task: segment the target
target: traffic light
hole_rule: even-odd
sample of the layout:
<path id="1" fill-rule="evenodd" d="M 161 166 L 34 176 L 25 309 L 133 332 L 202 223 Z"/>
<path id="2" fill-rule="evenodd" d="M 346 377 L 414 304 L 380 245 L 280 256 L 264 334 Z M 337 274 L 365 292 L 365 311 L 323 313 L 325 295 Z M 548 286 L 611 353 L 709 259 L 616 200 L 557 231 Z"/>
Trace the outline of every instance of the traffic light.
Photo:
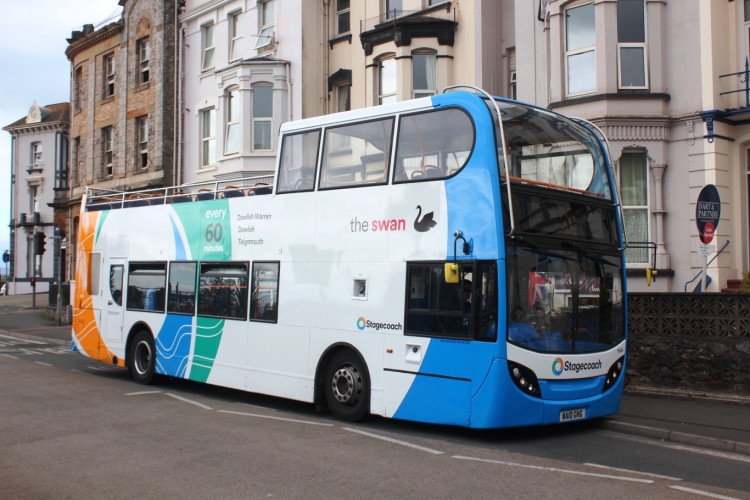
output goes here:
<path id="1" fill-rule="evenodd" d="M 34 250 L 37 255 L 41 255 L 45 253 L 46 249 L 45 247 L 46 243 L 46 238 L 43 232 L 38 232 L 34 234 Z"/>
<path id="2" fill-rule="evenodd" d="M 36 281 L 35 277 L 31 277 L 30 281 L 32 289 L 33 288 L 35 288 Z"/>

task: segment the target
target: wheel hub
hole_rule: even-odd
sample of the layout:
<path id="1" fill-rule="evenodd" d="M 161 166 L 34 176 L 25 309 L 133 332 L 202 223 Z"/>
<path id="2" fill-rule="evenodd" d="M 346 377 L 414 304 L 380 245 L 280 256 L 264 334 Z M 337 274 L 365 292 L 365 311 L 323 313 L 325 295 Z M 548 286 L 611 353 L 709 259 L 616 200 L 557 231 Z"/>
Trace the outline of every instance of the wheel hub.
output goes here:
<path id="1" fill-rule="evenodd" d="M 354 405 L 359 399 L 361 395 L 362 382 L 360 373 L 357 368 L 351 365 L 344 365 L 334 372 L 331 384 L 332 386 L 332 392 L 336 400 L 343 404 Z"/>
<path id="2" fill-rule="evenodd" d="M 142 341 L 137 343 L 134 350 L 134 366 L 139 375 L 144 375 L 148 371 L 152 354 L 150 345 L 146 342 Z"/>

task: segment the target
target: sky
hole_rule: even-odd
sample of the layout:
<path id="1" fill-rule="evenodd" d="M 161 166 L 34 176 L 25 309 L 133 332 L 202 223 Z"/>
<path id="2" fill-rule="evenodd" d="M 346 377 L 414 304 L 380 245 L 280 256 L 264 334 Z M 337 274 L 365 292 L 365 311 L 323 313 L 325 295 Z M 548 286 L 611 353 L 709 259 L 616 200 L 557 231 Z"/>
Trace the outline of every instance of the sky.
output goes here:
<path id="1" fill-rule="evenodd" d="M 70 63 L 64 54 L 68 44 L 66 40 L 74 30 L 81 30 L 84 24 L 92 24 L 96 27 L 116 19 L 122 11 L 117 0 L 0 0 L 0 59 L 3 63 L 0 70 L 0 254 L 10 247 L 10 191 L 11 135 L 2 128 L 26 116 L 35 100 L 41 106 L 70 101 Z"/>

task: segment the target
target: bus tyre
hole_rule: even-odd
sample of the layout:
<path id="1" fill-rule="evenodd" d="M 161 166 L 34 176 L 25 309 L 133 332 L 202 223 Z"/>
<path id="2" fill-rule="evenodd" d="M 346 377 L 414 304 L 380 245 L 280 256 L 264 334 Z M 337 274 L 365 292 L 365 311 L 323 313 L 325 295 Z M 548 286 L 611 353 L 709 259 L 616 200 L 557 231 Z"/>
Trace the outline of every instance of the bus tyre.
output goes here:
<path id="1" fill-rule="evenodd" d="M 366 366 L 361 357 L 351 351 L 340 351 L 334 355 L 327 366 L 324 381 L 324 389 L 326 401 L 331 412 L 339 419 L 352 422 L 361 420 L 369 412 L 370 396 L 369 377 Z"/>
<path id="2" fill-rule="evenodd" d="M 127 357 L 127 364 L 130 375 L 134 381 L 143 384 L 150 384 L 153 380 L 155 375 L 156 357 L 156 352 L 153 338 L 149 332 L 145 331 L 140 331 L 135 336 L 130 346 Z"/>

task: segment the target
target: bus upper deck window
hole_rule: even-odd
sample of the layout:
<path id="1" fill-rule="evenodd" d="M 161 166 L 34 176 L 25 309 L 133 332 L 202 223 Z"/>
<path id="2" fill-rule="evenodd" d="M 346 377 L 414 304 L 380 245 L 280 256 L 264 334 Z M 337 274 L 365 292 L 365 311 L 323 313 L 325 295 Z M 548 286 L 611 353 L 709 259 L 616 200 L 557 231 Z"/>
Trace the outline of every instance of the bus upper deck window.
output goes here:
<path id="1" fill-rule="evenodd" d="M 328 128 L 325 133 L 324 146 L 321 167 L 321 178 L 319 186 L 322 189 L 368 185 L 387 183 L 389 168 L 388 167 L 390 156 L 394 118 L 388 118 L 361 123 L 349 124 L 344 126 Z"/>
<path id="2" fill-rule="evenodd" d="M 316 163 L 320 134 L 320 129 L 308 132 L 287 135 L 283 137 L 277 189 L 277 193 L 308 191 L 313 191 L 316 168 Z"/>
<path id="3" fill-rule="evenodd" d="M 475 130 L 472 120 L 463 110 L 450 108 L 405 116 L 401 118 L 398 136 L 395 182 L 404 182 L 420 180 L 447 178 L 463 168 L 470 156 L 475 142 Z"/>

